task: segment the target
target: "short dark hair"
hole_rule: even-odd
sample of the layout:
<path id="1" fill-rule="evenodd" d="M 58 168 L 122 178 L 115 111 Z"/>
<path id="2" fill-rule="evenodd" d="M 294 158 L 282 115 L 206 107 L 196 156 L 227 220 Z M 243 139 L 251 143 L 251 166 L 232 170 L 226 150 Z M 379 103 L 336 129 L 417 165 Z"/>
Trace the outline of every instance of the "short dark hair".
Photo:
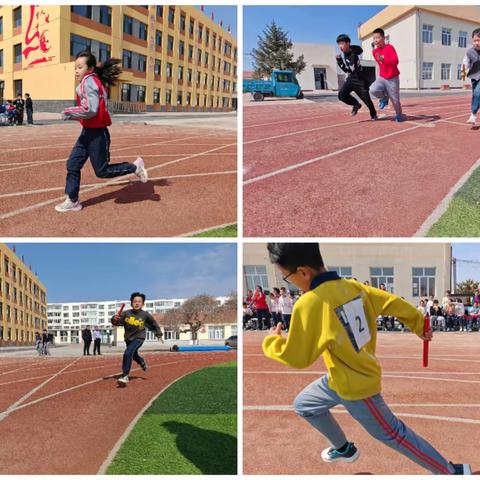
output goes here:
<path id="1" fill-rule="evenodd" d="M 472 38 L 474 38 L 476 36 L 480 36 L 480 28 L 475 28 L 477 29 L 473 30 L 472 34 Z"/>
<path id="2" fill-rule="evenodd" d="M 25 93 L 25 96 L 30 97 L 30 94 L 29 93 Z"/>
<path id="3" fill-rule="evenodd" d="M 336 43 L 344 42 L 351 43 L 351 41 L 350 37 L 346 34 L 341 34 L 337 36 Z"/>
<path id="4" fill-rule="evenodd" d="M 292 272 L 301 266 L 308 266 L 312 268 L 318 269 L 324 266 L 323 260 L 320 253 L 320 249 L 318 243 L 268 243 L 267 247 L 269 254 L 270 261 L 275 264 L 277 264 Z"/>
<path id="5" fill-rule="evenodd" d="M 385 33 L 383 29 L 379 28 L 377 28 L 373 31 L 373 35 L 374 34 L 378 33 L 379 34 L 383 37 L 385 37 Z"/>
<path id="6" fill-rule="evenodd" d="M 135 292 L 131 294 L 130 299 L 130 303 L 132 304 L 135 297 L 141 297 L 143 301 L 144 304 L 146 299 L 146 295 L 140 292 Z"/>

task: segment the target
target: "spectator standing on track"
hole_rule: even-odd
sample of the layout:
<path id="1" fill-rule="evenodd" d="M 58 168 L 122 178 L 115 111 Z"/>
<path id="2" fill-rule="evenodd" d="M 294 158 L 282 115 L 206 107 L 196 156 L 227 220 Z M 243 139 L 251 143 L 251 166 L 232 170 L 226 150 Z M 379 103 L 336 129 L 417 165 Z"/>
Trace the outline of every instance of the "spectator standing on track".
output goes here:
<path id="1" fill-rule="evenodd" d="M 356 98 L 351 95 L 351 92 L 355 92 L 358 96 L 365 104 L 369 110 L 370 114 L 371 120 L 377 120 L 377 114 L 374 106 L 369 94 L 364 72 L 360 60 L 360 56 L 363 52 L 362 47 L 355 45 L 351 45 L 351 40 L 347 34 L 342 34 L 337 37 L 337 43 L 341 52 L 336 58 L 338 66 L 341 70 L 347 74 L 346 81 L 339 91 L 338 96 L 339 100 L 348 105 L 352 106 L 351 116 L 355 116 L 358 112 L 362 105 Z"/>
<path id="2" fill-rule="evenodd" d="M 143 371 L 147 371 L 147 365 L 145 359 L 141 357 L 138 353 L 146 338 L 146 330 L 148 329 L 154 332 L 157 339 L 163 343 L 163 334 L 158 324 L 150 313 L 144 311 L 143 308 L 146 298 L 144 294 L 139 292 L 134 292 L 130 297 L 132 309 L 122 312 L 121 316 L 115 315 L 111 320 L 113 325 L 118 326 L 123 326 L 125 329 L 125 335 L 126 349 L 123 356 L 122 371 L 122 376 L 118 380 L 119 386 L 125 386 L 129 381 L 129 375 L 133 361 L 140 365 Z"/>
<path id="3" fill-rule="evenodd" d="M 477 121 L 477 114 L 480 107 L 480 28 L 476 28 L 472 33 L 472 47 L 468 49 L 463 61 L 462 74 L 463 80 L 465 76 L 471 80 L 472 88 L 471 114 L 467 122 L 475 126 Z"/>
<path id="4" fill-rule="evenodd" d="M 35 334 L 35 347 L 37 351 L 39 356 L 43 355 L 42 354 L 42 337 L 38 331 L 36 331 Z"/>
<path id="5" fill-rule="evenodd" d="M 292 299 L 289 291 L 283 286 L 280 290 L 280 294 L 281 294 L 279 302 L 284 329 L 288 332 L 290 327 L 290 323 L 293 306 L 293 299 Z"/>
<path id="6" fill-rule="evenodd" d="M 274 287 L 271 292 L 269 296 L 270 310 L 272 318 L 272 321 L 273 325 L 277 325 L 276 324 L 281 321 L 281 314 L 279 305 L 280 291 L 277 287 Z"/>
<path id="7" fill-rule="evenodd" d="M 115 85 L 122 71 L 119 65 L 122 60 L 111 58 L 98 67 L 96 57 L 88 49 L 77 54 L 75 62 L 75 79 L 80 82 L 77 88 L 77 102 L 78 106 L 65 109 L 62 113 L 63 120 L 76 120 L 80 122 L 83 128 L 79 137 L 67 161 L 67 171 L 65 192 L 66 196 L 65 201 L 54 208 L 57 212 L 81 211 L 82 207 L 79 198 L 81 170 L 89 157 L 97 177 L 102 178 L 112 178 L 132 174 L 137 175 L 142 183 L 146 183 L 148 179 L 143 158 L 139 157 L 132 163 L 124 162 L 116 164 L 110 164 L 110 135 L 107 127 L 112 123 L 107 107 L 108 87 Z"/>
<path id="8" fill-rule="evenodd" d="M 21 92 L 19 92 L 18 91 L 16 100 L 14 102 L 15 107 L 16 111 L 16 125 L 22 125 L 24 116 L 25 101 L 23 100 Z"/>
<path id="9" fill-rule="evenodd" d="M 321 457 L 326 462 L 354 462 L 359 456 L 359 450 L 348 439 L 329 410 L 340 403 L 373 437 L 435 474 L 472 474 L 468 464 L 451 464 L 431 445 L 395 416 L 383 399 L 381 393 L 381 369 L 376 355 L 376 318 L 380 315 L 396 316 L 403 322 L 423 341 L 432 341 L 432 331 L 424 332 L 424 318 L 413 305 L 390 293 L 376 288 L 366 287 L 355 281 L 340 278 L 335 271 L 326 271 L 317 243 L 269 243 L 267 248 L 272 262 L 278 269 L 282 276 L 307 292 L 297 303 L 293 311 L 290 331 L 286 339 L 281 336 L 281 326 L 277 326 L 264 340 L 262 347 L 266 356 L 283 364 L 295 368 L 308 368 L 322 355 L 328 374 L 307 386 L 296 398 L 294 404 L 295 411 L 328 440 L 331 446 L 322 452 Z M 369 454 L 375 456 L 372 450 Z"/>
<path id="10" fill-rule="evenodd" d="M 397 66 L 399 62 L 397 54 L 393 45 L 385 43 L 385 34 L 383 29 L 378 28 L 373 31 L 373 42 L 375 46 L 373 50 L 373 56 L 379 66 L 379 77 L 370 86 L 369 90 L 371 95 L 380 99 L 379 108 L 383 110 L 391 99 L 395 112 L 395 121 L 400 122 L 403 120 L 401 103 L 400 102 L 400 88 L 399 77 L 400 73 Z"/>
<path id="11" fill-rule="evenodd" d="M 85 356 L 89 356 L 90 354 L 90 348 L 92 341 L 92 332 L 89 325 L 88 324 L 84 330 L 82 330 L 82 339 L 84 343 L 83 354 Z"/>
<path id="12" fill-rule="evenodd" d="M 42 343 L 41 347 L 42 355 L 47 355 L 48 345 L 48 334 L 46 329 L 43 329 L 42 332 Z"/>
<path id="13" fill-rule="evenodd" d="M 95 354 L 101 355 L 100 349 L 102 336 L 101 331 L 100 332 L 99 328 L 97 324 L 94 328 L 93 334 L 94 346 L 93 355 L 97 355 Z"/>
<path id="14" fill-rule="evenodd" d="M 33 103 L 30 94 L 26 93 L 25 96 L 25 108 L 27 115 L 27 125 L 29 126 L 33 126 Z"/>
<path id="15" fill-rule="evenodd" d="M 270 322 L 270 318 L 269 309 L 266 300 L 266 296 L 261 286 L 257 285 L 254 293 L 252 299 L 254 305 L 258 323 L 258 328 L 261 330 L 268 329 Z"/>

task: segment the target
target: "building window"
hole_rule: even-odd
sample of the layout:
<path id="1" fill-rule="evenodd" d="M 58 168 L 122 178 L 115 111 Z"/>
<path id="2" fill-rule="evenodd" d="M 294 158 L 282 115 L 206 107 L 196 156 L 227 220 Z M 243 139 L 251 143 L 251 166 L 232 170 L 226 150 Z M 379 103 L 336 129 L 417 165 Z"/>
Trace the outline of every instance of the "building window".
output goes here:
<path id="1" fill-rule="evenodd" d="M 458 46 L 461 48 L 467 48 L 467 32 L 461 31 L 459 33 Z"/>
<path id="2" fill-rule="evenodd" d="M 158 88 L 154 88 L 153 91 L 153 103 L 155 104 L 159 104 L 160 102 L 160 89 Z"/>
<path id="3" fill-rule="evenodd" d="M 228 62 L 224 61 L 224 73 L 230 73 L 231 71 L 231 64 Z"/>
<path id="4" fill-rule="evenodd" d="M 144 102 L 145 100 L 145 86 L 137 86 L 137 94 L 136 101 L 139 102 Z"/>
<path id="5" fill-rule="evenodd" d="M 141 22 L 137 22 L 139 23 L 139 38 L 143 40 L 147 40 L 147 25 Z"/>
<path id="6" fill-rule="evenodd" d="M 209 46 L 210 37 L 210 33 L 208 29 L 206 29 L 205 34 L 205 42 L 206 46 Z"/>
<path id="7" fill-rule="evenodd" d="M 130 101 L 131 97 L 131 85 L 129 84 L 124 84 L 126 83 L 122 84 L 121 95 L 121 100 L 124 101 Z"/>
<path id="8" fill-rule="evenodd" d="M 450 80 L 451 76 L 451 64 L 446 64 L 442 63 L 441 66 L 441 80 Z"/>
<path id="9" fill-rule="evenodd" d="M 184 76 L 184 67 L 180 65 L 179 64 L 178 71 L 178 78 L 179 80 L 183 80 Z"/>
<path id="10" fill-rule="evenodd" d="M 156 13 L 157 17 L 163 17 L 163 7 L 162 5 L 158 5 L 156 8 Z"/>
<path id="11" fill-rule="evenodd" d="M 174 40 L 173 36 L 168 35 L 167 45 L 167 49 L 169 53 L 172 53 L 173 51 L 174 44 Z"/>
<path id="12" fill-rule="evenodd" d="M 191 19 L 189 25 L 189 34 L 192 35 L 194 34 L 194 21 L 195 20 Z"/>
<path id="13" fill-rule="evenodd" d="M 188 82 L 192 82 L 193 73 L 192 69 L 188 69 L 187 74 L 187 78 Z"/>
<path id="14" fill-rule="evenodd" d="M 191 103 L 191 93 L 189 92 L 187 92 L 186 97 L 186 105 L 190 105 Z"/>
<path id="15" fill-rule="evenodd" d="M 225 41 L 224 44 L 224 54 L 228 56 L 231 56 L 232 46 L 231 44 Z"/>
<path id="16" fill-rule="evenodd" d="M 124 15 L 123 26 L 123 32 L 128 34 L 131 35 L 133 34 L 133 18 L 130 17 L 126 15 Z"/>
<path id="17" fill-rule="evenodd" d="M 169 24 L 174 24 L 175 18 L 175 8 L 173 7 L 169 7 L 168 20 Z"/>
<path id="18" fill-rule="evenodd" d="M 209 57 L 209 56 L 208 52 L 205 52 L 205 66 L 208 67 Z"/>
<path id="19" fill-rule="evenodd" d="M 96 57 L 98 61 L 103 62 L 110 58 L 110 45 L 94 40 L 83 37 L 77 35 L 71 34 L 70 47 L 70 55 L 74 57 L 80 52 L 84 50 L 90 50 Z"/>
<path id="20" fill-rule="evenodd" d="M 202 51 L 201 49 L 197 49 L 197 62 L 200 63 L 201 63 Z"/>
<path id="21" fill-rule="evenodd" d="M 422 79 L 425 80 L 432 80 L 433 78 L 433 63 L 431 62 L 423 62 L 422 69 Z"/>
<path id="22" fill-rule="evenodd" d="M 177 105 L 182 105 L 183 101 L 183 93 L 182 91 L 178 91 L 177 94 Z"/>
<path id="23" fill-rule="evenodd" d="M 179 54 L 180 56 L 184 56 L 185 50 L 185 43 L 183 41 L 179 41 Z"/>
<path id="24" fill-rule="evenodd" d="M 244 273 L 247 289 L 255 290 L 255 286 L 259 285 L 265 290 L 269 290 L 268 278 L 266 268 L 266 266 L 262 265 L 244 265 Z M 197 103 L 197 105 L 199 101 L 199 97 Z"/>
<path id="25" fill-rule="evenodd" d="M 155 42 L 156 46 L 161 46 L 162 44 L 162 32 L 158 30 L 156 30 Z"/>
<path id="26" fill-rule="evenodd" d="M 203 26 L 201 25 L 199 25 L 198 32 L 198 41 L 200 42 L 202 41 L 203 31 Z"/>
<path id="27" fill-rule="evenodd" d="M 337 266 L 331 267 L 329 265 L 329 270 L 337 272 L 337 274 L 342 278 L 352 279 L 352 267 L 335 267 Z"/>
<path id="28" fill-rule="evenodd" d="M 168 89 L 166 91 L 166 104 L 171 105 L 172 90 Z"/>
<path id="29" fill-rule="evenodd" d="M 127 50 L 123 50 L 122 60 L 122 64 L 124 68 L 132 69 L 132 52 Z"/>
<path id="30" fill-rule="evenodd" d="M 0 68 L 4 67 L 3 66 L 3 50 L 4 49 L 0 50 Z M 3 95 L 0 95 L 1 96 L 3 97 Z"/>
<path id="31" fill-rule="evenodd" d="M 462 64 L 458 64 L 457 67 L 457 80 L 463 80 L 462 77 L 463 70 L 462 68 Z"/>
<path id="32" fill-rule="evenodd" d="M 13 27 L 16 28 L 21 27 L 22 23 L 22 7 L 18 7 L 13 10 Z"/>
<path id="33" fill-rule="evenodd" d="M 180 30 L 181 32 L 185 32 L 186 24 L 186 18 L 184 14 L 181 14 L 180 19 Z"/>
<path id="34" fill-rule="evenodd" d="M 193 59 L 194 46 L 190 45 L 188 47 L 188 57 L 189 59 Z"/>
<path id="35" fill-rule="evenodd" d="M 155 75 L 161 75 L 161 60 L 159 59 L 155 59 L 154 70 Z"/>
<path id="36" fill-rule="evenodd" d="M 84 5 L 72 5 L 71 8 L 71 12 L 76 14 L 87 18 L 92 19 L 92 6 Z"/>
<path id="37" fill-rule="evenodd" d="M 21 43 L 17 43 L 17 44 L 13 46 L 13 63 L 22 63 L 22 45 Z"/>
<path id="38" fill-rule="evenodd" d="M 446 46 L 450 46 L 451 44 L 451 29 L 443 27 L 442 28 L 442 45 Z"/>
<path id="39" fill-rule="evenodd" d="M 3 17 L 0 17 L 0 35 L 3 35 Z"/>
<path id="40" fill-rule="evenodd" d="M 422 31 L 422 39 L 423 43 L 433 43 L 433 27 L 434 26 L 430 25 L 423 24 Z"/>
<path id="41" fill-rule="evenodd" d="M 166 74 L 167 78 L 171 78 L 172 77 L 173 65 L 171 63 L 167 63 L 166 70 Z"/>
<path id="42" fill-rule="evenodd" d="M 100 17 L 99 19 L 100 23 L 109 26 L 111 26 L 111 7 L 105 6 L 100 6 Z"/>
<path id="43" fill-rule="evenodd" d="M 379 289 L 381 284 L 385 285 L 386 290 L 392 293 L 394 290 L 394 267 L 370 267 L 370 282 L 372 286 Z"/>
<path id="44" fill-rule="evenodd" d="M 224 326 L 209 326 L 208 329 L 208 336 L 209 340 L 222 340 L 226 337 L 224 332 L 225 330 Z"/>
<path id="45" fill-rule="evenodd" d="M 435 286 L 436 268 L 415 268 L 415 266 L 412 270 L 412 297 L 426 297 L 435 295 Z"/>

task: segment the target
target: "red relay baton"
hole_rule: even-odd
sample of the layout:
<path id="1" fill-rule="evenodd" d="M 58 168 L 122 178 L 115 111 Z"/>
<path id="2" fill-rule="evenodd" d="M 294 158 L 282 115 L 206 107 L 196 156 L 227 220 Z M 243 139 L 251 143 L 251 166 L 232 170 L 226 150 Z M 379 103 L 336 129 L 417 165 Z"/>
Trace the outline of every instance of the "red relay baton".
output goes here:
<path id="1" fill-rule="evenodd" d="M 423 367 L 426 368 L 428 367 L 429 345 L 429 341 L 424 340 L 423 345 Z M 430 321 L 429 316 L 425 318 L 424 328 L 423 333 L 424 331 L 424 336 L 430 329 Z"/>
<path id="2" fill-rule="evenodd" d="M 122 313 L 125 306 L 125 303 L 123 303 L 120 308 L 116 315 L 116 316 L 120 316 Z M 115 324 L 116 326 L 116 323 Z"/>

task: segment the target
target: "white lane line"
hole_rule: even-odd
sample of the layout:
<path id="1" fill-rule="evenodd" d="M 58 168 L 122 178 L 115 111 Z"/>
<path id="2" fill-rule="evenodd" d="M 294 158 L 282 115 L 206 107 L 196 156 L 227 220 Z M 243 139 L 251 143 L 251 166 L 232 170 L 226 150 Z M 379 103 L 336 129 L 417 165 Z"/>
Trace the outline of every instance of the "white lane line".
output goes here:
<path id="1" fill-rule="evenodd" d="M 407 413 L 394 411 L 393 413 L 397 416 L 404 417 L 425 419 L 427 420 L 442 421 L 454 423 L 480 424 L 480 420 L 457 417 L 450 417 L 421 414 Z M 273 406 L 268 405 L 262 406 L 248 406 L 244 406 L 244 411 L 253 411 L 276 412 L 282 411 L 295 412 L 292 406 L 283 405 Z M 330 410 L 333 413 L 348 414 L 350 413 L 342 408 L 334 408 Z"/>
<path id="2" fill-rule="evenodd" d="M 480 375 L 480 372 L 447 372 L 449 371 L 441 372 L 436 372 L 407 371 L 388 371 L 382 370 L 382 376 L 390 374 L 390 376 L 394 375 L 411 374 L 418 375 L 416 374 L 427 375 L 468 375 L 466 376 L 475 375 Z M 311 374 L 318 375 L 323 375 L 327 373 L 327 371 L 290 371 L 292 370 L 284 371 L 277 371 L 255 370 L 244 370 L 243 373 L 246 374 L 262 374 L 273 375 L 277 374 L 282 375 L 307 375 Z"/>
<path id="3" fill-rule="evenodd" d="M 42 364 L 45 362 L 41 361 L 43 362 L 38 362 L 24 366 L 21 367 L 16 369 L 5 372 L 0 373 L 0 375 L 6 375 L 12 373 L 17 372 L 22 370 L 36 365 Z"/>
<path id="4" fill-rule="evenodd" d="M 180 237 L 187 237 L 206 232 L 214 229 L 225 228 L 231 226 L 236 225 L 236 220 L 232 222 L 219 225 L 216 225 L 202 229 L 190 232 L 183 234 L 180 235 Z M 231 172 L 236 174 L 238 172 Z"/>
<path id="5" fill-rule="evenodd" d="M 0 220 L 6 219 L 20 214 L 29 212 L 60 201 L 66 197 L 62 196 L 51 199 L 41 202 L 19 209 L 0 215 Z M 174 164 L 182 162 L 199 157 L 203 155 L 236 145 L 236 142 L 231 144 L 223 145 L 206 151 L 193 154 L 170 161 L 163 164 L 151 167 L 147 170 L 150 172 L 159 168 L 162 168 Z M 113 180 L 99 186 L 97 185 L 82 190 L 82 194 L 107 186 L 114 185 L 125 180 Z"/>
<path id="6" fill-rule="evenodd" d="M 238 172 L 235 170 L 228 170 L 230 171 L 208 172 L 203 173 L 183 174 L 157 177 L 149 178 L 149 181 L 156 181 L 164 179 L 171 179 L 184 178 L 197 177 L 212 176 L 236 174 Z M 8 198 L 12 197 L 30 195 L 34 194 L 45 193 L 56 191 L 63 191 L 65 187 L 61 186 L 62 187 L 54 187 L 42 189 L 26 191 L 24 192 L 17 192 L 5 194 L 0 194 L 0 198 Z M 87 184 L 82 186 L 85 188 L 97 186 L 108 186 L 112 184 L 108 182 L 100 182 L 102 183 Z M 115 185 L 120 185 L 125 184 L 136 183 L 136 181 L 131 179 L 117 182 Z"/>
<path id="7" fill-rule="evenodd" d="M 19 408 L 21 404 L 35 393 L 42 388 L 68 368 L 77 362 L 83 357 L 78 357 L 60 370 L 54 374 L 50 376 L 43 382 L 28 392 L 15 402 L 9 406 L 6 410 L 0 413 L 0 422 L 6 418 L 9 414 Z"/>
<path id="8" fill-rule="evenodd" d="M 113 374 L 104 376 L 84 383 L 73 386 L 68 388 L 48 395 L 37 399 L 33 401 L 19 405 L 14 408 L 0 413 L 0 420 L 3 419 L 3 415 L 8 411 L 8 415 L 9 414 L 27 407 L 31 406 L 49 399 L 69 392 L 92 384 L 109 379 L 122 374 L 123 373 L 120 371 Z M 184 360 L 180 361 L 149 365 L 149 368 L 153 368 L 158 366 L 162 366 L 176 364 L 186 362 L 191 360 Z M 142 370 L 139 368 L 135 368 L 130 371 L 137 371 Z"/>
<path id="9" fill-rule="evenodd" d="M 248 185 L 260 181 L 306 166 L 328 158 L 354 150 L 366 145 L 391 137 L 421 128 L 420 124 L 415 126 L 408 128 L 392 132 L 378 137 L 372 138 L 363 142 L 346 147 L 317 157 L 276 170 L 270 172 L 244 181 L 243 185 Z M 448 118 L 456 118 L 458 115 Z M 437 123 L 440 121 L 435 121 L 431 123 Z"/>
<path id="10" fill-rule="evenodd" d="M 415 233 L 414 236 L 420 237 L 424 237 L 433 226 L 443 215 L 447 210 L 455 195 L 469 179 L 474 172 L 480 165 L 480 158 L 475 161 L 475 162 L 460 179 L 456 182 L 431 213 L 421 225 Z"/>

